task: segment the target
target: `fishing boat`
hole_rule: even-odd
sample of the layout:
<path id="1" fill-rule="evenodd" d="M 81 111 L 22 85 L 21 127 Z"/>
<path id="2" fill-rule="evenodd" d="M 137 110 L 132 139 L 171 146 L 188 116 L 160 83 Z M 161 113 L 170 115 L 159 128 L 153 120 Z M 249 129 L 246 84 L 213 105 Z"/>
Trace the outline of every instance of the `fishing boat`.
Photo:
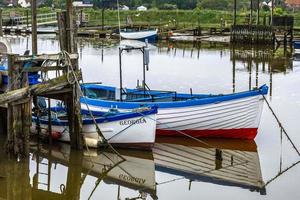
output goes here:
<path id="1" fill-rule="evenodd" d="M 155 141 L 156 118 L 157 108 L 153 107 L 151 108 L 146 108 L 134 110 L 126 113 L 120 113 L 114 109 L 110 111 L 94 117 L 94 120 L 89 114 L 83 115 L 83 123 L 82 132 L 88 145 L 92 147 L 98 147 L 103 142 L 97 131 L 95 121 L 100 129 L 100 130 L 107 142 L 116 146 L 123 147 L 136 148 L 151 149 Z M 52 127 L 52 138 L 65 142 L 70 142 L 70 138 L 68 122 L 66 112 L 64 108 L 58 107 L 56 108 L 52 108 L 52 119 L 51 123 Z M 31 128 L 31 132 L 37 132 L 36 125 L 39 121 L 41 129 L 48 133 L 48 117 L 46 113 L 39 118 L 33 115 L 33 125 Z"/>
<path id="2" fill-rule="evenodd" d="M 114 87 L 95 84 L 82 85 L 85 96 L 81 98 L 81 109 L 87 113 L 87 106 L 84 104 L 87 103 L 92 111 L 96 114 L 100 114 L 107 111 L 111 108 L 117 108 L 122 112 L 129 112 L 130 110 L 145 106 L 149 107 L 154 106 L 158 107 L 156 134 L 165 136 L 172 135 L 180 136 L 187 135 L 195 137 L 214 137 L 229 138 L 252 139 L 256 137 L 264 102 L 263 95 L 268 94 L 268 86 L 264 85 L 258 88 L 253 90 L 230 94 L 220 94 L 216 95 L 208 94 L 185 94 L 169 91 L 162 91 L 138 89 L 127 89 L 123 92 Z"/>
<path id="3" fill-rule="evenodd" d="M 157 29 L 153 30 L 140 30 L 128 29 L 124 29 L 120 31 L 120 34 L 123 39 L 136 40 L 143 40 L 148 39 L 149 41 L 154 40 L 156 40 L 158 31 Z"/>
<path id="4" fill-rule="evenodd" d="M 165 137 L 157 137 L 153 152 L 156 172 L 157 171 L 168 174 L 172 174 L 190 180 L 190 185 L 193 182 L 202 182 L 211 183 L 216 185 L 236 187 L 258 192 L 262 195 L 266 195 L 266 190 L 265 188 L 260 165 L 259 157 L 256 144 L 254 140 L 243 140 L 231 139 L 227 140 L 213 139 L 205 139 L 201 142 L 186 138 L 185 139 Z"/>

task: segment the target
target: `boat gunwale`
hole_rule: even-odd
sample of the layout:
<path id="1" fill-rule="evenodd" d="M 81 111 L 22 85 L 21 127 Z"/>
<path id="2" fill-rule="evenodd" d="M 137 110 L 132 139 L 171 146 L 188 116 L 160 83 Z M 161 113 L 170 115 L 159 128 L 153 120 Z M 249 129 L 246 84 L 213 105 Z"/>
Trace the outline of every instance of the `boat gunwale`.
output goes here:
<path id="1" fill-rule="evenodd" d="M 99 99 L 90 98 L 86 96 L 81 98 L 81 102 L 83 102 L 93 106 L 110 107 L 116 107 L 124 109 L 132 109 L 137 108 L 143 106 L 156 106 L 159 108 L 174 108 L 187 107 L 203 105 L 220 103 L 222 102 L 245 98 L 255 96 L 262 95 L 266 95 L 268 92 L 268 85 L 262 85 L 261 87 L 248 91 L 236 93 L 220 95 L 195 95 L 180 93 L 176 94 L 176 96 L 189 98 L 191 98 L 183 101 L 165 102 L 137 102 L 129 101 L 131 102 L 126 101 L 107 100 L 99 98 Z M 100 89 L 110 91 L 115 91 L 115 87 L 99 85 L 84 85 L 83 88 L 90 89 Z M 129 92 L 136 91 L 128 89 Z"/>

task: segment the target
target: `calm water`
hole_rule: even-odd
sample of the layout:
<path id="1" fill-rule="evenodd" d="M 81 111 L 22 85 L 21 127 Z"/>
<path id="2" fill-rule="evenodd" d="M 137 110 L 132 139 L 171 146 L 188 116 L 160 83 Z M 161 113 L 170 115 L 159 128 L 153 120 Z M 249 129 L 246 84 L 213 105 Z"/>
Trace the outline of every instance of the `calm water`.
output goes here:
<path id="1" fill-rule="evenodd" d="M 273 180 L 279 172 L 283 171 L 299 160 L 297 154 L 283 134 L 281 139 L 281 130 L 266 105 L 264 108 L 258 135 L 254 141 L 218 140 L 206 140 L 208 146 L 186 139 L 173 140 L 160 138 L 155 145 L 153 152 L 145 152 L 121 150 L 121 155 L 127 160 L 122 162 L 121 158 L 107 150 L 79 152 L 71 151 L 67 144 L 58 144 L 50 148 L 44 145 L 32 144 L 30 159 L 22 164 L 7 160 L 2 151 L 0 162 L 0 198 L 7 199 L 148 199 L 232 199 L 300 199 L 300 165 L 296 165 Z M 300 149 L 299 121 L 300 115 L 300 63 L 291 61 L 291 52 L 284 52 L 282 48 L 274 52 L 268 49 L 253 50 L 249 48 L 232 47 L 207 43 L 197 44 L 161 43 L 150 46 L 150 69 L 146 75 L 146 81 L 151 89 L 174 90 L 182 92 L 189 92 L 191 87 L 194 93 L 227 93 L 240 91 L 265 84 L 271 87 L 270 95 L 267 97 L 296 146 Z M 82 69 L 85 82 L 101 82 L 107 85 L 119 86 L 118 45 L 114 42 L 104 43 L 94 40 L 79 40 L 78 45 L 80 56 L 80 65 Z M 136 87 L 137 79 L 142 80 L 142 56 L 140 52 L 123 52 L 123 85 L 129 88 Z M 40 36 L 38 43 L 40 53 L 58 53 L 59 45 L 54 36 Z M 14 52 L 22 54 L 31 44 L 30 38 L 22 37 L 11 37 L 12 48 Z M 5 143 L 1 138 L 1 144 Z M 222 159 L 218 155 L 222 154 Z"/>

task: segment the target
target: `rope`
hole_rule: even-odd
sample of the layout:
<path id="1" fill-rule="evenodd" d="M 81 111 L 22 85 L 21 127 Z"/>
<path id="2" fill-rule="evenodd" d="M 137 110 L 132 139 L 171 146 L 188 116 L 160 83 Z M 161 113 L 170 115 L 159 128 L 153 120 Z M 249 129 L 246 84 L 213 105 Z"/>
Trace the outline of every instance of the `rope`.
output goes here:
<path id="1" fill-rule="evenodd" d="M 266 184 L 264 184 L 265 187 L 271 183 L 286 172 L 293 168 L 300 163 L 300 160 L 296 162 L 291 165 L 280 172 L 268 181 L 267 180 Z"/>
<path id="2" fill-rule="evenodd" d="M 268 107 L 276 120 L 280 128 L 282 129 L 283 133 L 284 133 L 291 144 L 296 152 L 297 152 L 298 156 L 300 156 L 300 152 L 299 151 L 295 145 L 292 140 L 289 136 L 286 130 L 285 129 L 277 116 L 269 103 L 266 98 L 265 95 L 262 95 Z"/>
<path id="3" fill-rule="evenodd" d="M 182 131 L 178 130 L 173 130 L 175 131 L 182 135 L 187 137 L 198 142 L 203 144 L 210 148 L 218 149 L 218 147 L 211 145 L 208 143 L 198 138 L 191 136 L 187 134 Z M 144 116 L 144 117 L 157 122 L 158 125 L 163 123 L 159 121 L 159 120 L 151 118 L 150 116 L 144 115 L 143 113 L 139 113 Z M 235 155 L 228 153 L 229 155 L 233 156 L 242 160 L 244 160 L 246 159 L 240 156 Z M 165 124 L 163 125 L 170 129 L 170 128 L 172 128 L 167 125 Z"/>
<path id="4" fill-rule="evenodd" d="M 116 151 L 114 147 L 108 142 L 107 141 L 101 131 L 91 110 L 90 109 L 88 104 L 87 103 L 85 98 L 82 99 L 84 100 L 90 116 L 91 116 L 94 124 L 96 128 L 96 130 L 99 136 L 102 140 L 102 142 L 107 144 L 118 156 L 124 160 L 127 160 L 117 151 Z M 80 84 L 76 76 L 72 66 L 71 63 L 71 61 L 69 53 L 63 50 L 62 55 L 65 56 L 66 60 L 68 60 L 66 65 L 68 69 L 69 72 L 70 70 L 74 78 L 74 83 L 70 82 L 68 83 L 73 84 L 75 84 L 76 83 L 79 88 L 79 92 L 82 97 L 84 96 L 83 92 L 82 92 Z"/>

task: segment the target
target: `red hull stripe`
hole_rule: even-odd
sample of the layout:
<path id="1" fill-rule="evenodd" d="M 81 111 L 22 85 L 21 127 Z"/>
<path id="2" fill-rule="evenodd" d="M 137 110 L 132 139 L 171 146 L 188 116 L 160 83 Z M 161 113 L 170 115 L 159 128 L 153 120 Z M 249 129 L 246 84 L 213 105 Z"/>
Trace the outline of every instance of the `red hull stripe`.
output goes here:
<path id="1" fill-rule="evenodd" d="M 207 138 L 212 138 L 210 137 L 217 138 L 223 138 L 242 139 L 253 139 L 256 137 L 257 133 L 257 128 L 244 128 L 240 129 L 229 129 L 209 130 L 180 130 L 182 131 L 168 130 L 158 129 L 156 130 L 156 134 L 160 136 L 181 136 L 186 137 L 182 132 L 193 137 L 198 138 L 202 137 Z"/>

